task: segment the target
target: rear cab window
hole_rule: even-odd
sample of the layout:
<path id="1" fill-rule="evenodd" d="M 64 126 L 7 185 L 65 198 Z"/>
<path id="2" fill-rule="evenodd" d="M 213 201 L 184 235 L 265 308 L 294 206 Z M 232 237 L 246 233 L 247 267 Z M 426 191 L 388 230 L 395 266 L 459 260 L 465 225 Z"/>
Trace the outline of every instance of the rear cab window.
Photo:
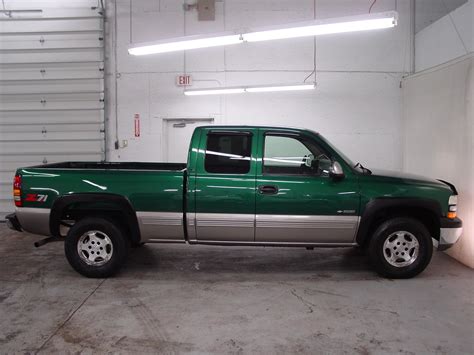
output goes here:
<path id="1" fill-rule="evenodd" d="M 244 132 L 211 132 L 207 133 L 207 141 L 204 162 L 205 171 L 209 173 L 224 174 L 246 174 L 250 172 L 251 160 L 252 134 Z"/>

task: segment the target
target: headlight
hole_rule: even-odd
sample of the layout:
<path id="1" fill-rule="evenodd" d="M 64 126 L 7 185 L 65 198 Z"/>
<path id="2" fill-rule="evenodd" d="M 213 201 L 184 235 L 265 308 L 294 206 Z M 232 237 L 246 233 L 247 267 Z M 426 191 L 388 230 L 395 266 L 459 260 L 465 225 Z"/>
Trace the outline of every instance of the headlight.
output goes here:
<path id="1" fill-rule="evenodd" d="M 457 212 L 457 200 L 458 196 L 457 195 L 453 195 L 449 197 L 448 204 L 449 204 L 447 216 L 448 218 L 452 219 L 456 218 Z"/>
<path id="2" fill-rule="evenodd" d="M 448 204 L 451 205 L 457 205 L 458 200 L 458 196 L 456 195 L 452 195 L 449 197 Z"/>

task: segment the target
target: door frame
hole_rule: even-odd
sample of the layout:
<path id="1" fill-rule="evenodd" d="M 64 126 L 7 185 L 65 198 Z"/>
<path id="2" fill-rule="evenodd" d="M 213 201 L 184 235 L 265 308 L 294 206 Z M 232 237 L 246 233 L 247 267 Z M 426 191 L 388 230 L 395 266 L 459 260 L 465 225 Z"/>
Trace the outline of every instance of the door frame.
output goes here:
<path id="1" fill-rule="evenodd" d="M 255 231 L 255 242 L 260 243 L 332 245 L 337 246 L 354 245 L 360 219 L 360 207 L 358 182 L 352 171 L 344 165 L 345 178 L 339 182 L 331 181 L 330 177 L 284 174 L 265 174 L 263 171 L 266 135 L 274 135 L 291 137 L 295 139 L 302 138 L 310 139 L 334 160 L 341 162 L 341 157 L 332 149 L 310 132 L 302 132 L 284 128 L 259 128 L 259 144 L 257 154 L 260 157 L 257 162 L 256 185 L 257 190 L 261 180 L 280 180 L 283 184 L 287 178 L 290 185 L 292 180 L 299 183 L 316 179 L 334 186 L 348 182 L 356 185 L 356 192 L 357 198 L 353 201 L 348 201 L 356 205 L 349 214 L 345 216 L 345 209 L 338 210 L 335 206 L 331 206 L 332 210 L 321 213 L 315 213 L 306 209 L 295 211 L 291 214 L 279 212 L 271 212 L 261 211 L 261 205 L 262 197 L 257 193 L 255 202 L 256 206 Z M 289 241 L 285 239 L 293 233 L 299 239 L 294 241 Z M 279 194 L 269 198 L 277 199 Z M 355 191 L 350 191 L 351 196 Z"/>
<path id="2" fill-rule="evenodd" d="M 208 122 L 209 125 L 215 125 L 215 117 L 200 117 L 196 118 L 188 117 L 184 117 L 180 118 L 178 117 L 176 118 L 161 118 L 162 123 L 161 130 L 162 134 L 161 135 L 161 143 L 162 161 L 168 161 L 168 123 L 175 122 L 175 124 L 183 123 L 184 125 L 199 122 L 204 122 L 202 123 Z"/>
<path id="3" fill-rule="evenodd" d="M 250 155 L 250 168 L 248 172 L 244 174 L 228 173 L 210 173 L 205 170 L 205 155 L 201 154 L 197 157 L 195 170 L 193 174 L 189 176 L 189 185 L 194 187 L 195 191 L 192 195 L 189 195 L 188 204 L 189 211 L 187 216 L 189 243 L 230 243 L 239 242 L 250 243 L 255 241 L 255 206 L 254 202 L 255 194 L 255 177 L 257 165 L 256 160 L 256 153 L 258 146 L 258 128 L 242 126 L 238 130 L 233 129 L 232 132 L 238 135 L 238 131 L 243 131 L 252 135 L 252 143 Z M 245 199 L 246 203 L 250 203 L 252 210 L 250 214 L 245 208 L 240 210 L 241 205 L 227 203 L 223 204 L 214 203 L 209 196 L 205 199 L 211 203 L 203 206 L 198 203 L 200 196 L 197 196 L 197 190 L 201 192 L 207 188 L 204 182 L 208 179 L 217 179 L 210 185 L 219 185 L 219 181 L 224 181 L 224 185 L 232 186 L 235 182 L 230 182 L 239 179 L 245 180 L 251 188 L 251 200 Z M 229 131 L 223 126 L 219 126 L 214 129 L 210 127 L 202 130 L 199 145 L 199 150 L 206 151 L 207 147 L 207 139 L 209 131 L 226 133 Z M 223 228 L 228 228 L 225 239 L 221 236 Z M 239 231 L 246 232 L 242 238 Z M 189 234 L 190 227 L 194 230 Z M 205 236 L 201 235 L 205 230 Z M 213 190 L 217 186 L 212 186 Z M 214 195 L 214 197 L 219 197 L 219 195 Z"/>

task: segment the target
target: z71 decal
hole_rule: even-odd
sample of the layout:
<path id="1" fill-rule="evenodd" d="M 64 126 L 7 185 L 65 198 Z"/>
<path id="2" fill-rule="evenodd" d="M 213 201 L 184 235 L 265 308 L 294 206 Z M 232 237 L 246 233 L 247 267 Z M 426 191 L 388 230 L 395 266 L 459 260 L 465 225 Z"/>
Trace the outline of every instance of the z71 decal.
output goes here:
<path id="1" fill-rule="evenodd" d="M 42 194 L 27 194 L 25 200 L 27 202 L 46 202 L 48 195 Z"/>

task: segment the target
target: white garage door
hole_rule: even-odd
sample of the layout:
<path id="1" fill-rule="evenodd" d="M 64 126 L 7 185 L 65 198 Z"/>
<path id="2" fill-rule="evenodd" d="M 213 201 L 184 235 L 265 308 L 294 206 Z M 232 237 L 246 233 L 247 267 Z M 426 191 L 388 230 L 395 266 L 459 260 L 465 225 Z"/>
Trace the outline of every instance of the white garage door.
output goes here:
<path id="1" fill-rule="evenodd" d="M 12 179 L 16 168 L 68 160 L 103 160 L 105 148 L 104 127 L 104 64 L 103 60 L 104 24 L 101 9 L 96 7 L 97 1 L 6 1 L 0 16 L 0 220 L 7 213 L 13 210 L 12 196 Z"/>

